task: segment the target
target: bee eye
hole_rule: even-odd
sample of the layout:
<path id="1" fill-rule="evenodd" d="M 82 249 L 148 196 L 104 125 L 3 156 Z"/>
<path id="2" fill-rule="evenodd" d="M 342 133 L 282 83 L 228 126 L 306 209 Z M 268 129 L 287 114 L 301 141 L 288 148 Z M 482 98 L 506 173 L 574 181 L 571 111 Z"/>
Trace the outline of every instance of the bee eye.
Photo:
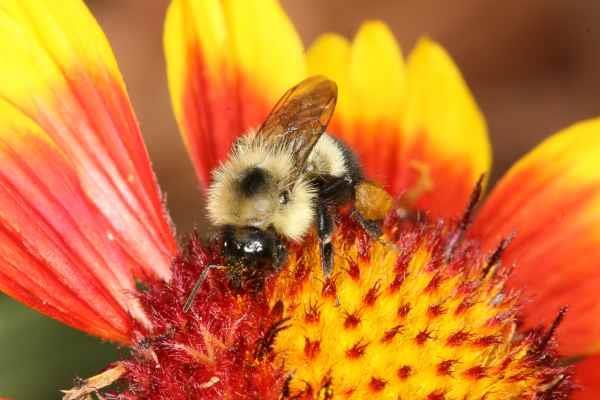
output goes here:
<path id="1" fill-rule="evenodd" d="M 289 201 L 289 193 L 286 189 L 285 191 L 281 192 L 279 196 L 279 201 L 281 205 L 284 205 L 288 203 Z"/>

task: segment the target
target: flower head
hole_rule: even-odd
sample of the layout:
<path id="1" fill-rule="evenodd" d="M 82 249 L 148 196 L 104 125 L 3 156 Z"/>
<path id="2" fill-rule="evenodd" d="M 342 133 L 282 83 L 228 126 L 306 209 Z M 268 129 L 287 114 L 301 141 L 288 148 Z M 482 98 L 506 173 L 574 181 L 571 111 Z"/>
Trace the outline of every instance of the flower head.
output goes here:
<path id="1" fill-rule="evenodd" d="M 318 269 L 307 267 L 319 260 L 316 243 L 304 250 L 276 280 L 273 297 L 283 302 L 288 328 L 278 335 L 273 348 L 280 360 L 292 374 L 289 391 L 303 398 L 318 398 L 323 393 L 330 393 L 332 398 L 398 398 L 447 399 L 459 398 L 494 399 L 548 397 L 568 393 L 570 388 L 569 370 L 558 363 L 550 339 L 554 332 L 518 330 L 518 296 L 505 287 L 508 270 L 500 264 L 497 256 L 482 253 L 476 243 L 467 241 L 452 249 L 454 237 L 461 228 L 452 222 L 418 223 L 402 220 L 395 209 L 388 217 L 385 240 L 374 240 L 357 226 L 347 221 L 341 223 L 336 242 L 337 263 L 333 276 L 324 279 Z"/>
<path id="2" fill-rule="evenodd" d="M 562 398 L 570 394 L 572 368 L 562 364 L 557 356 L 554 335 L 556 327 L 525 331 L 519 328 L 519 296 L 504 286 L 511 271 L 499 261 L 498 253 L 482 253 L 475 241 L 465 241 L 454 249 L 452 243 L 460 224 L 406 221 L 394 209 L 387 218 L 385 239 L 376 240 L 348 216 L 341 217 L 335 238 L 336 264 L 332 276 L 324 278 L 320 269 L 319 246 L 313 235 L 301 246 L 294 245 L 286 271 L 266 277 L 266 289 L 257 291 L 250 286 L 241 292 L 230 288 L 228 273 L 222 269 L 208 269 L 221 261 L 219 254 L 192 238 L 186 255 L 174 262 L 173 278 L 169 284 L 157 283 L 149 286 L 140 297 L 158 333 L 145 337 L 134 346 L 132 358 L 118 364 L 118 377 L 128 384 L 125 392 L 106 395 L 127 399 L 163 399 L 167 392 L 170 399 L 211 398 L 265 399 L 380 398 L 401 397 L 430 399 L 479 398 L 493 399 Z M 209 272 L 191 310 L 186 313 L 182 306 L 197 278 L 204 270 Z"/>
<path id="3" fill-rule="evenodd" d="M 165 36 L 169 80 L 176 117 L 200 180 L 204 185 L 237 136 L 260 123 L 280 94 L 308 75 L 323 74 L 338 82 L 340 97 L 329 131 L 347 141 L 362 159 L 367 176 L 385 187 L 396 200 L 362 199 L 379 215 L 386 215 L 382 237 L 371 237 L 346 209 L 337 210 L 333 275 L 322 277 L 316 239 L 311 235 L 289 245 L 289 261 L 280 272 L 257 275 L 236 289 L 223 265 L 218 238 L 205 244 L 192 237 L 184 252 L 177 246 L 115 59 L 98 25 L 80 0 L 66 0 L 51 8 L 32 0 L 5 0 L 0 7 L 0 54 L 11 55 L 0 66 L 4 82 L 0 92 L 0 290 L 65 324 L 130 347 L 133 355 L 66 394 L 70 400 L 103 389 L 109 397 L 125 399 L 252 398 L 349 398 L 496 399 L 593 398 L 600 330 L 596 292 L 600 246 L 598 230 L 600 179 L 596 165 L 600 148 L 598 119 L 580 123 L 552 137 L 515 165 L 475 214 L 474 209 L 491 162 L 485 122 L 457 69 L 443 49 L 429 39 L 421 40 L 405 62 L 388 28 L 382 22 L 366 22 L 351 42 L 332 33 L 319 38 L 305 54 L 295 30 L 276 0 L 174 0 L 168 12 Z M 204 271 L 207 275 L 190 313 L 182 309 L 196 279 Z M 121 379 L 120 391 L 106 386 Z"/>
<path id="4" fill-rule="evenodd" d="M 121 364 L 125 371 L 123 377 L 128 384 L 127 390 L 119 395 L 125 399 L 187 399 L 196 397 L 206 399 L 237 398 L 244 399 L 278 399 L 286 378 L 284 368 L 269 357 L 269 338 L 276 335 L 278 329 L 283 327 L 281 317 L 273 312 L 262 293 L 234 291 L 230 288 L 227 273 L 207 270 L 209 266 L 219 262 L 220 258 L 214 250 L 204 247 L 198 238 L 193 238 L 189 244 L 186 254 L 179 257 L 173 264 L 173 279 L 168 283 L 158 282 L 149 286 L 141 295 L 141 300 L 147 313 L 151 316 L 156 335 L 146 335 L 132 347 L 133 357 Z M 184 311 L 184 303 L 199 275 L 206 270 L 211 273 L 191 311 Z"/>

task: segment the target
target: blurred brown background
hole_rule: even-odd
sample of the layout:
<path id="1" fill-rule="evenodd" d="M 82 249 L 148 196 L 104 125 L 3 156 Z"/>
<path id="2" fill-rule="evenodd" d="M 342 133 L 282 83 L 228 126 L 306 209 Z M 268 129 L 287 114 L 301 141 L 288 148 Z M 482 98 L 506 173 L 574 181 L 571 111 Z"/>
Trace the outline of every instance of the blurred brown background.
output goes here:
<path id="1" fill-rule="evenodd" d="M 328 0 L 281 0 L 307 46 L 322 32 L 335 31 L 351 37 L 363 19 L 381 19 L 387 22 L 395 33 L 406 55 L 419 36 L 428 35 L 443 44 L 461 69 L 488 121 L 495 152 L 494 177 L 546 135 L 575 121 L 600 114 L 600 0 L 514 0 L 510 1 L 478 0 L 441 1 L 437 0 Z M 163 17 L 168 0 L 126 0 L 116 1 L 94 0 L 90 4 L 111 40 L 127 82 L 161 183 L 168 196 L 170 208 L 180 230 L 190 228 L 201 209 L 192 170 L 176 133 L 166 87 L 161 40 Z"/>
<path id="2" fill-rule="evenodd" d="M 307 45 L 323 31 L 336 31 L 351 37 L 363 19 L 382 19 L 389 24 L 407 54 L 419 36 L 426 34 L 443 44 L 461 69 L 488 121 L 495 153 L 494 178 L 498 177 L 513 161 L 549 134 L 578 120 L 600 115 L 600 0 L 458 0 L 452 1 L 430 0 L 328 0 L 281 0 Z M 181 234 L 202 222 L 203 206 L 191 165 L 186 157 L 172 117 L 166 82 L 162 49 L 162 24 L 168 0 L 89 0 L 89 4 L 105 30 L 113 46 L 129 88 L 161 184 L 168 197 L 169 207 Z M 2 356 L 0 366 L 0 394 L 22 399 L 58 398 L 56 390 L 70 385 L 73 375 L 85 376 L 101 368 L 105 361 L 114 357 L 114 349 L 107 345 L 99 346 L 94 339 L 75 333 L 8 301 L 0 301 L 1 321 L 11 323 L 0 326 L 0 347 Z"/>

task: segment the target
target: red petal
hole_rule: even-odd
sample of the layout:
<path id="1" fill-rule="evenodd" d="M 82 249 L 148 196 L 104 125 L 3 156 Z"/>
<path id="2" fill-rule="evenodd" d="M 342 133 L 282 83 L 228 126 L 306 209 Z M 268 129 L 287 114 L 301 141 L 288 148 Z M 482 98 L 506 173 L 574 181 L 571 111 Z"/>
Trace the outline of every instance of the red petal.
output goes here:
<path id="1" fill-rule="evenodd" d="M 482 238 L 487 248 L 493 249 L 503 237 L 516 233 L 516 237 L 504 254 L 503 261 L 517 266 L 510 281 L 513 287 L 524 290 L 531 300 L 524 308 L 527 325 L 549 324 L 561 306 L 569 306 L 569 311 L 557 333 L 562 352 L 570 355 L 600 351 L 600 270 L 599 266 L 600 254 L 600 171 L 597 166 L 600 155 L 600 119 L 578 124 L 550 138 L 516 164 L 496 186 L 477 217 L 472 230 L 473 235 Z"/>
<path id="2" fill-rule="evenodd" d="M 80 0 L 66 0 L 56 7 L 33 0 L 7 0 L 2 3 L 0 42 L 0 54 L 7 58 L 0 66 L 0 75 L 5 83 L 0 88 L 0 97 L 41 126 L 42 130 L 53 140 L 72 163 L 82 187 L 88 197 L 109 222 L 123 247 L 137 263 L 136 273 L 166 278 L 170 277 L 170 260 L 176 249 L 175 243 L 138 125 L 110 47 L 97 23 Z M 0 115 L 1 124 L 10 124 L 9 116 Z"/>
<path id="3" fill-rule="evenodd" d="M 368 178 L 381 183 L 394 195 L 402 195 L 409 205 L 428 211 L 434 216 L 455 217 L 461 214 L 479 177 L 489 170 L 491 159 L 485 122 L 468 88 L 450 57 L 440 46 L 429 40 L 421 40 L 405 63 L 395 39 L 389 28 L 380 22 L 368 22 L 361 27 L 352 43 L 337 35 L 327 34 L 318 39 L 308 51 L 307 57 L 310 74 L 325 74 L 339 84 L 338 104 L 330 130 L 349 143 L 358 154 Z"/>
<path id="4" fill-rule="evenodd" d="M 3 56 L 0 71 L 3 81 L 0 92 L 0 288 L 12 296 L 57 319 L 93 334 L 123 342 L 127 341 L 135 318 L 143 324 L 147 320 L 134 297 L 135 286 L 134 277 L 170 279 L 171 260 L 177 249 L 142 138 L 119 71 L 107 41 L 93 17 L 80 0 L 65 0 L 53 6 L 34 0 L 5 0 L 0 7 L 0 52 Z"/>
<path id="5" fill-rule="evenodd" d="M 169 8 L 165 31 L 165 45 L 170 89 L 174 110 L 187 148 L 202 184 L 207 185 L 210 180 L 210 173 L 226 155 L 235 137 L 260 124 L 276 100 L 287 90 L 305 77 L 302 42 L 276 0 L 212 0 L 197 2 L 174 0 Z"/>
<path id="6" fill-rule="evenodd" d="M 134 323 L 132 316 L 145 324 L 146 318 L 134 296 L 135 284 L 131 271 L 134 261 L 115 242 L 114 230 L 86 195 L 72 166 L 52 143 L 33 127 L 21 126 L 19 130 L 4 133 L 0 139 L 0 289 L 35 309 L 74 327 L 108 339 L 127 342 Z"/>
<path id="7" fill-rule="evenodd" d="M 140 278 L 157 277 L 169 280 L 171 259 L 176 250 L 176 245 L 169 223 L 169 218 L 164 208 L 143 140 L 126 93 L 113 77 L 94 77 L 85 71 L 74 71 L 68 76 L 70 92 L 58 93 L 54 105 L 39 108 L 36 119 L 73 163 L 82 186 L 89 198 L 109 222 L 122 246 L 136 262 L 137 267 L 133 270 Z"/>
<path id="8" fill-rule="evenodd" d="M 574 392 L 572 396 L 573 400 L 595 400 L 600 398 L 600 356 L 594 356 L 586 359 L 577 365 L 575 371 L 575 382 L 580 388 Z"/>

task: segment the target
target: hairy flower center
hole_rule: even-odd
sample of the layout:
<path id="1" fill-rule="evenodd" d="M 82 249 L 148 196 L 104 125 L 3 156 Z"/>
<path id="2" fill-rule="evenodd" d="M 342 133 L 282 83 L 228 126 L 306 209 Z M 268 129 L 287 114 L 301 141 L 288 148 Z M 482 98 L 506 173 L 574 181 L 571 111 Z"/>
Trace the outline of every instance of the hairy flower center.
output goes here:
<path id="1" fill-rule="evenodd" d="M 283 302 L 287 328 L 277 335 L 274 348 L 277 358 L 291 374 L 287 384 L 292 397 L 346 399 L 512 399 L 531 398 L 559 388 L 565 377 L 565 371 L 549 360 L 545 341 L 534 333 L 525 334 L 517 331 L 517 297 L 504 289 L 506 275 L 495 259 L 481 254 L 473 244 L 464 243 L 449 253 L 454 229 L 451 225 L 411 225 L 400 230 L 396 223 L 385 238 L 370 240 L 362 230 L 345 223 L 335 239 L 335 268 L 331 278 L 324 279 L 320 271 L 318 246 L 310 245 L 296 255 L 289 267 L 276 281 L 272 300 Z"/>
<path id="2" fill-rule="evenodd" d="M 226 270 L 211 268 L 190 311 L 184 311 L 183 306 L 198 276 L 210 266 L 221 262 L 218 246 L 208 248 L 193 238 L 186 253 L 174 263 L 172 282 L 152 282 L 140 297 L 155 329 L 151 334 L 140 328 L 140 341 L 132 348 L 133 356 L 70 394 L 69 400 L 97 389 L 96 381 L 111 382 L 120 377 L 125 382 L 121 393 L 104 392 L 105 397 L 131 400 L 250 399 L 272 400 L 397 399 L 423 400 L 478 399 L 564 399 L 570 391 L 570 369 L 561 365 L 554 353 L 553 329 L 524 332 L 518 328 L 518 297 L 504 288 L 508 270 L 500 264 L 498 254 L 482 254 L 476 243 L 462 238 L 461 224 L 440 221 L 435 223 L 404 218 L 394 211 L 386 220 L 383 237 L 374 239 L 349 216 L 340 215 L 334 237 L 335 263 L 333 274 L 325 279 L 322 275 L 318 241 L 311 235 L 301 244 L 291 245 L 288 265 L 281 271 L 267 276 L 264 285 L 249 284 L 233 290 Z"/>

